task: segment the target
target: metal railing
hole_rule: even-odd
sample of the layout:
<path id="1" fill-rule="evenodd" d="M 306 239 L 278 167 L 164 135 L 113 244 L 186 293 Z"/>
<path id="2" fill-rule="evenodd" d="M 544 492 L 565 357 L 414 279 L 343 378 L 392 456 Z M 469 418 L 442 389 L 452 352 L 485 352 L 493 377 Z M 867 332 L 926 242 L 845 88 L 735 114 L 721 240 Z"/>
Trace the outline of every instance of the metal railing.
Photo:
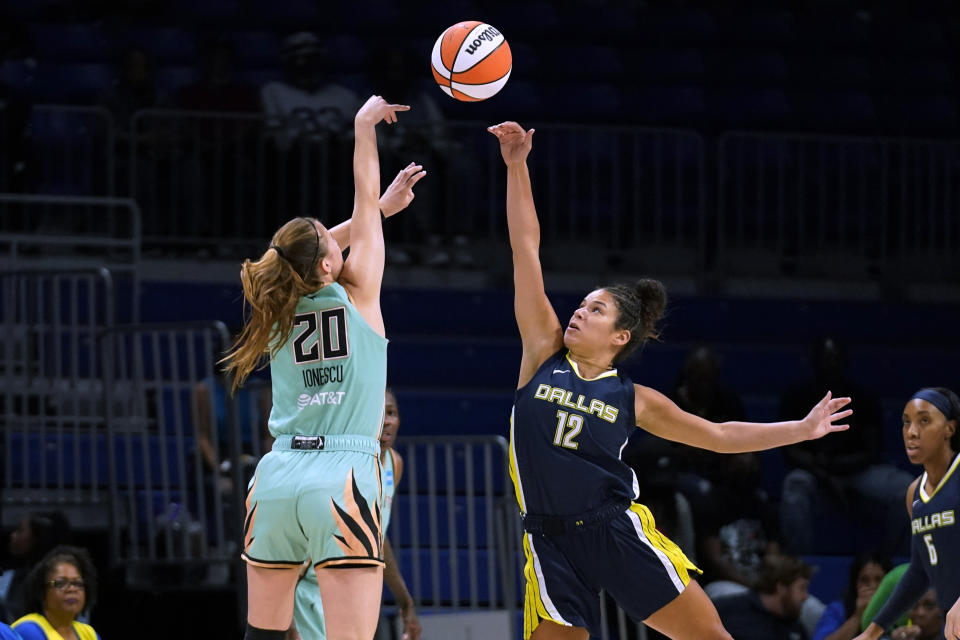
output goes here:
<path id="1" fill-rule="evenodd" d="M 139 315 L 139 269 L 141 253 L 141 213 L 136 201 L 126 198 L 6 194 L 0 193 L 0 266 L 17 269 L 26 267 L 75 269 L 84 266 L 95 268 L 102 266 L 108 267 L 113 275 L 130 278 L 132 290 L 129 314 L 122 313 L 119 319 L 137 322 Z"/>
<path id="2" fill-rule="evenodd" d="M 4 468 L 4 512 L 8 519 L 26 510 L 56 508 L 70 512 L 75 527 L 106 527 L 106 478 L 100 467 L 105 463 L 102 446 L 105 436 L 102 372 L 97 342 L 99 333 L 115 323 L 115 303 L 112 277 L 105 268 L 88 270 L 38 271 L 0 271 L 0 390 Z"/>
<path id="3" fill-rule="evenodd" d="M 699 134 L 685 130 L 538 124 L 538 143 L 530 161 L 543 232 L 543 263 L 548 270 L 570 270 L 570 250 L 586 251 L 595 270 L 731 276 L 754 275 L 866 278 L 950 278 L 958 266 L 954 248 L 959 236 L 960 143 L 951 141 L 735 132 L 721 134 L 714 154 Z M 138 111 L 120 136 L 108 113 L 99 109 L 40 104 L 31 116 L 42 135 L 32 142 L 32 180 L 42 189 L 102 194 L 125 192 L 144 209 L 145 240 L 162 249 L 229 249 L 246 254 L 257 250 L 278 225 L 295 215 L 310 215 L 335 222 L 348 217 L 352 203 L 351 141 L 319 127 L 291 138 L 261 115 L 157 110 Z M 418 200 L 387 230 L 392 244 L 420 251 L 427 236 L 466 237 L 487 261 L 506 260 L 503 169 L 496 145 L 480 122 L 443 122 L 389 131 L 380 152 L 385 181 L 411 158 L 423 163 L 432 174 L 418 186 Z M 38 214 L 46 227 L 67 235 L 84 226 L 49 211 Z M 0 202 L 5 231 L 10 206 Z"/>
<path id="4" fill-rule="evenodd" d="M 229 336 L 223 323 L 123 326 L 110 329 L 103 335 L 104 397 L 107 421 L 111 527 L 111 558 L 127 569 L 128 581 L 135 584 L 176 585 L 224 584 L 231 579 L 230 568 L 238 562 L 243 487 L 242 438 L 233 401 L 225 403 L 222 428 L 229 434 L 230 451 L 223 457 L 233 462 L 228 478 L 206 467 L 197 446 L 197 413 L 193 392 L 203 381 L 216 379 L 215 358 L 228 346 Z M 216 460 L 221 460 L 217 436 L 211 439 Z"/>
<path id="5" fill-rule="evenodd" d="M 931 262 L 943 266 L 955 262 L 953 248 L 960 239 L 960 190 L 960 144 L 940 141 L 732 132 L 723 135 L 719 141 L 717 241 L 719 271 L 724 275 L 785 274 L 868 277 L 882 274 L 894 277 L 930 270 Z"/>
<path id="6" fill-rule="evenodd" d="M 395 447 L 404 458 L 404 473 L 395 493 L 388 535 L 402 566 L 410 569 L 403 574 L 418 608 L 445 609 L 498 609 L 514 613 L 517 609 L 519 567 L 517 563 L 520 538 L 519 517 L 508 472 L 506 440 L 498 436 L 451 436 L 447 437 L 405 437 Z"/>

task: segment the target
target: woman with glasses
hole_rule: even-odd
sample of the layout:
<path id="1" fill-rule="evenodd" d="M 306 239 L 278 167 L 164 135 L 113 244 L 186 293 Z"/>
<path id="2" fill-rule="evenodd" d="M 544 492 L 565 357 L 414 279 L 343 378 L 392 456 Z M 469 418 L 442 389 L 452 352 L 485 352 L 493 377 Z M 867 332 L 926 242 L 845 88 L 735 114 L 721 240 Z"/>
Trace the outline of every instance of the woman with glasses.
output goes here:
<path id="1" fill-rule="evenodd" d="M 95 602 L 97 590 L 96 571 L 88 553 L 84 549 L 68 546 L 58 546 L 45 556 L 27 577 L 25 585 L 25 604 L 30 613 L 14 622 L 13 629 L 25 640 L 99 640 L 99 636 L 89 624 L 78 621 L 79 617 L 88 612 Z"/>

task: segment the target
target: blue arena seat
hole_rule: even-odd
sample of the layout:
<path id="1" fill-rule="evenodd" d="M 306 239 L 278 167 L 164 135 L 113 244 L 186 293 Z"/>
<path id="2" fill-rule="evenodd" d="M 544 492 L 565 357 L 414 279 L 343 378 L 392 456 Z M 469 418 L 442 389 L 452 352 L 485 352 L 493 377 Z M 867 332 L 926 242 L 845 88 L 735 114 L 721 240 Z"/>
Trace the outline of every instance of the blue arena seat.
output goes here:
<path id="1" fill-rule="evenodd" d="M 444 381 L 437 379 L 430 389 L 408 389 L 402 386 L 395 387 L 403 418 L 404 432 L 413 435 L 508 435 L 509 419 L 519 367 L 519 359 L 504 375 L 512 378 L 512 382 L 503 384 L 499 390 L 493 389 L 487 392 L 479 392 L 468 388 L 458 389 L 443 388 Z"/>
<path id="2" fill-rule="evenodd" d="M 797 119 L 821 129 L 834 130 L 838 128 L 855 131 L 869 128 L 876 123 L 877 115 L 873 100 L 867 93 L 854 90 L 841 90 L 837 91 L 823 91 L 795 94 L 792 101 L 795 107 Z"/>
<path id="3" fill-rule="evenodd" d="M 626 70 L 624 56 L 617 50 L 609 46 L 586 45 L 573 46 L 566 44 L 546 50 L 541 49 L 543 60 L 547 63 L 542 66 L 543 73 L 561 78 L 565 81 L 575 79 L 585 82 L 610 82 L 617 83 L 621 81 Z"/>
<path id="4" fill-rule="evenodd" d="M 817 568 L 810 581 L 809 592 L 826 604 L 838 599 L 842 599 L 847 583 L 850 568 L 853 558 L 848 555 L 833 556 L 829 555 L 803 556 L 804 563 Z"/>
<path id="5" fill-rule="evenodd" d="M 41 63 L 36 70 L 35 92 L 43 101 L 96 103 L 99 96 L 113 85 L 116 75 L 113 65 L 99 64 L 75 64 L 71 63 L 55 64 Z"/>
<path id="6" fill-rule="evenodd" d="M 118 42 L 98 24 L 70 23 L 42 23 L 32 25 L 29 31 L 37 51 L 41 53 L 44 60 L 72 62 L 99 62 L 112 63 L 118 50 Z"/>
<path id="7" fill-rule="evenodd" d="M 408 548 L 395 549 L 401 572 L 412 595 L 423 604 L 429 606 L 449 606 L 463 603 L 471 598 L 471 581 L 476 585 L 476 596 L 479 602 L 486 604 L 493 597 L 498 599 L 502 597 L 501 587 L 497 579 L 498 572 L 496 559 L 486 550 L 478 550 L 473 560 L 465 549 L 454 554 L 438 551 L 435 555 L 425 548 L 415 552 Z M 455 582 L 452 579 L 452 566 L 455 562 L 458 570 Z M 476 569 L 472 576 L 467 569 L 471 564 L 471 559 Z M 418 559 L 418 569 L 414 572 L 414 554 Z M 385 602 L 392 602 L 392 598 L 387 598 L 385 593 Z M 455 583 L 457 593 L 453 593 Z"/>
<path id="8" fill-rule="evenodd" d="M 825 12 L 805 11 L 798 14 L 796 27 L 797 41 L 809 45 L 826 45 L 841 49 L 863 50 L 873 42 L 873 22 L 866 12 L 847 11 L 843 12 L 829 11 Z"/>
<path id="9" fill-rule="evenodd" d="M 659 81 L 685 83 L 691 81 L 698 80 L 704 76 L 706 67 L 703 51 L 698 49 L 643 49 L 627 52 L 627 63 L 632 73 L 637 78 L 646 81 Z"/>
<path id="10" fill-rule="evenodd" d="M 790 61 L 791 73 L 799 85 L 845 89 L 863 89 L 871 87 L 875 79 L 873 65 L 870 59 L 861 55 L 836 53 L 826 54 L 809 54 L 805 52 L 793 56 Z"/>
<path id="11" fill-rule="evenodd" d="M 710 74 L 721 79 L 726 84 L 741 84 L 754 87 L 780 84 L 786 77 L 788 72 L 786 61 L 781 53 L 773 51 L 750 51 L 731 54 L 723 54 L 713 57 L 714 73 Z"/>
<path id="12" fill-rule="evenodd" d="M 155 76 L 156 86 L 158 90 L 169 95 L 174 95 L 182 88 L 199 80 L 201 76 L 199 70 L 193 66 L 165 66 L 157 69 Z"/>
<path id="13" fill-rule="evenodd" d="M 225 36 L 233 45 L 238 66 L 238 72 L 250 67 L 279 67 L 282 38 L 277 32 L 257 30 L 258 31 L 231 31 Z"/>
<path id="14" fill-rule="evenodd" d="M 726 18 L 720 30 L 719 38 L 738 47 L 743 46 L 768 45 L 783 47 L 791 45 L 795 38 L 794 16 L 791 11 L 774 9 L 744 13 L 735 13 Z"/>
<path id="15" fill-rule="evenodd" d="M 709 11 L 693 9 L 676 9 L 678 10 L 653 11 L 639 16 L 636 32 L 633 36 L 637 42 L 643 42 L 653 47 L 670 47 L 705 44 L 713 41 L 717 35 L 717 26 L 713 15 Z"/>
<path id="16" fill-rule="evenodd" d="M 467 548 L 472 534 L 474 548 L 486 548 L 494 544 L 496 535 L 493 529 L 496 525 L 497 511 L 494 501 L 477 497 L 471 498 L 461 495 L 454 498 L 453 510 L 444 490 L 432 501 L 430 496 L 422 494 L 412 495 L 398 491 L 395 495 L 392 507 L 388 536 L 394 546 L 413 546 L 415 542 L 423 549 L 433 544 L 447 548 L 454 547 Z M 435 503 L 435 510 L 431 515 L 430 503 Z M 510 495 L 504 500 L 511 500 Z"/>
<path id="17" fill-rule="evenodd" d="M 642 125 L 653 125 L 661 123 L 674 124 L 694 121 L 706 112 L 704 93 L 699 86 L 677 86 L 667 87 L 647 86 L 647 87 L 626 88 L 624 100 L 625 109 L 634 115 L 635 121 Z"/>
<path id="18" fill-rule="evenodd" d="M 196 35 L 192 32 L 182 28 L 174 27 L 135 27 L 123 30 L 122 42 L 125 47 L 130 48 L 134 47 L 143 49 L 150 55 L 153 63 L 158 66 L 167 65 L 192 65 L 197 63 L 198 43 Z"/>
<path id="19" fill-rule="evenodd" d="M 35 88 L 36 74 L 36 62 L 32 59 L 10 59 L 0 62 L 0 84 L 4 85 L 14 92 L 20 94 L 28 94 L 33 92 Z"/>
<path id="20" fill-rule="evenodd" d="M 761 126 L 777 126 L 786 124 L 793 112 L 785 92 L 779 89 L 726 88 L 711 92 L 708 102 L 708 107 L 718 125 L 736 128 L 747 126 L 752 127 Z"/>
<path id="21" fill-rule="evenodd" d="M 491 483 L 490 492 L 499 495 L 505 495 L 513 490 L 506 479 L 507 471 L 505 456 L 497 445 L 475 445 L 468 450 L 461 446 L 451 446 L 449 453 L 451 460 L 447 460 L 448 452 L 447 447 L 437 446 L 415 445 L 401 438 L 396 448 L 404 458 L 406 467 L 404 472 L 403 491 L 412 494 L 425 493 L 430 486 L 447 488 L 458 495 L 466 495 L 471 484 L 477 491 L 485 487 L 488 477 Z"/>

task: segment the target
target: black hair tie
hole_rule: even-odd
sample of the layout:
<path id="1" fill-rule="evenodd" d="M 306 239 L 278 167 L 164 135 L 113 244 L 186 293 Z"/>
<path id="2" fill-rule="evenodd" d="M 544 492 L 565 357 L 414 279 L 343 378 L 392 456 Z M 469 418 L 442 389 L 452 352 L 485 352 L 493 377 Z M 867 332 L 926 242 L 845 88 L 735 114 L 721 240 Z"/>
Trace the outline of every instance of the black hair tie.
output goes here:
<path id="1" fill-rule="evenodd" d="M 278 255 L 283 259 L 289 263 L 289 260 L 280 246 L 276 245 L 270 245 L 269 248 L 275 250 Z"/>

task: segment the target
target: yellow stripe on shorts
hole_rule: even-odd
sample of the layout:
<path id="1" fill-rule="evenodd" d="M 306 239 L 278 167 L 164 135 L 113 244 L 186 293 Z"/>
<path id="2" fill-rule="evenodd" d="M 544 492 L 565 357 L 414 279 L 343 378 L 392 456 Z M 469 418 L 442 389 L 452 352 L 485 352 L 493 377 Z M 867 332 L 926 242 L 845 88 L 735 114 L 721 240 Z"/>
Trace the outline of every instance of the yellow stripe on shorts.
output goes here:
<path id="1" fill-rule="evenodd" d="M 645 505 L 635 502 L 628 508 L 639 517 L 644 535 L 655 549 L 663 553 L 676 571 L 684 586 L 688 584 L 690 580 L 689 571 L 693 571 L 703 574 L 701 570 L 689 560 L 682 550 L 671 540 L 656 529 L 654 517 L 650 511 Z"/>
<path id="2" fill-rule="evenodd" d="M 530 535 L 524 532 L 523 537 L 523 548 L 526 560 L 524 568 L 525 584 L 524 613 L 524 639 L 528 640 L 542 619 L 549 620 L 565 627 L 566 623 L 550 616 L 542 599 L 540 590 L 541 586 L 535 569 L 533 552 L 529 539 Z"/>

